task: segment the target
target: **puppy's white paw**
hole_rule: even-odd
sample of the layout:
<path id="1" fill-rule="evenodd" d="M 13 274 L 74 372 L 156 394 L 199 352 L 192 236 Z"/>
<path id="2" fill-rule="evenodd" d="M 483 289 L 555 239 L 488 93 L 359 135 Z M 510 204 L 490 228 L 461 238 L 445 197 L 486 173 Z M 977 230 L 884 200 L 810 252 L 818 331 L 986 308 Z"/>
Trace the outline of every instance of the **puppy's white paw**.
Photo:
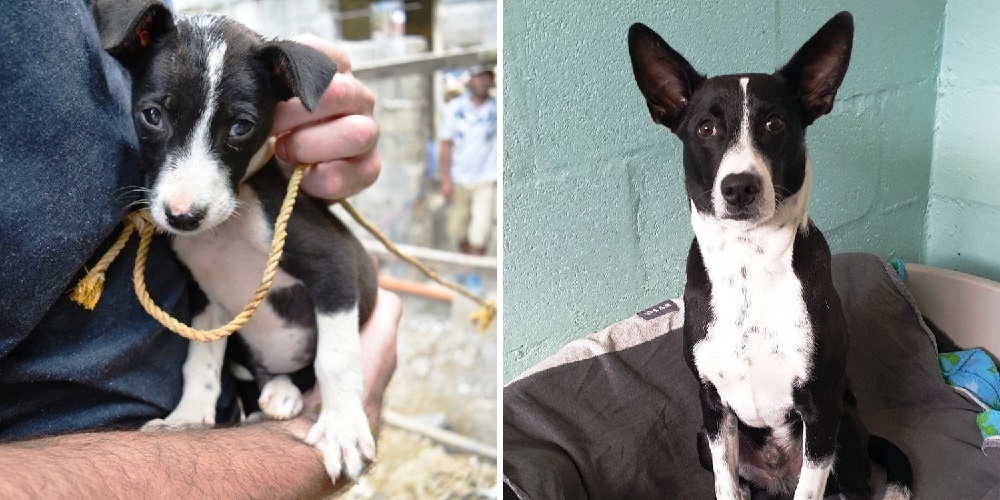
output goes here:
<path id="1" fill-rule="evenodd" d="M 366 464 L 374 459 L 376 449 L 374 440 L 368 420 L 359 401 L 337 409 L 328 409 L 324 406 L 316 422 L 305 439 L 307 443 L 316 447 L 322 452 L 327 472 L 334 481 L 342 474 L 354 482 L 360 476 Z"/>
<path id="2" fill-rule="evenodd" d="M 165 430 L 195 427 L 212 427 L 215 423 L 215 403 L 198 408 L 193 405 L 180 405 L 164 419 L 154 419 L 144 424 L 141 431 Z"/>
<path id="3" fill-rule="evenodd" d="M 751 497 L 749 488 L 743 485 L 735 485 L 732 487 L 726 487 L 716 484 L 716 498 L 730 500 L 750 500 Z"/>
<path id="4" fill-rule="evenodd" d="M 733 497 L 736 500 L 750 500 L 751 497 L 749 488 L 743 485 L 738 485 Z"/>
<path id="5" fill-rule="evenodd" d="M 140 430 L 144 432 L 154 431 L 164 429 L 170 429 L 166 424 L 164 419 L 154 419 L 147 422 L 142 426 Z"/>
<path id="6" fill-rule="evenodd" d="M 281 376 L 273 379 L 264 386 L 258 401 L 259 406 L 267 417 L 271 419 L 282 420 L 290 419 L 298 416 L 303 411 L 303 398 L 301 392 L 291 381 L 287 376 Z"/>

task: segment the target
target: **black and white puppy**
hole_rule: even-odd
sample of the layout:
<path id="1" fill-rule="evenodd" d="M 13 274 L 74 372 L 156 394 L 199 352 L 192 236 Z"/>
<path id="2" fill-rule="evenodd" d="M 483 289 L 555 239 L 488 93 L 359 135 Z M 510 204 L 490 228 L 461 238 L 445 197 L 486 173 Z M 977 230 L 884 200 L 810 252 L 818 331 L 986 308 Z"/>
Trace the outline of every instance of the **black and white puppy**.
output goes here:
<path id="1" fill-rule="evenodd" d="M 308 110 L 315 107 L 337 70 L 325 54 L 291 41 L 266 41 L 253 31 L 229 19 L 211 14 L 176 18 L 160 1 L 95 1 L 94 12 L 103 46 L 127 68 L 132 77 L 134 115 L 146 184 L 145 199 L 157 225 L 170 234 L 173 247 L 209 300 L 207 306 L 191 322 L 201 330 L 222 326 L 240 312 L 258 285 L 270 247 L 274 223 L 288 183 L 276 160 L 263 161 L 276 103 L 297 96 Z M 300 195 L 288 225 L 285 251 L 272 289 L 263 305 L 233 340 L 243 342 L 251 355 L 252 370 L 262 385 L 260 407 L 271 418 L 291 418 L 302 412 L 302 394 L 289 375 L 314 368 L 322 400 L 321 413 L 305 440 L 322 451 L 329 476 L 356 478 L 375 452 L 375 443 L 362 404 L 359 326 L 371 314 L 377 289 L 374 266 L 355 237 L 320 201 Z M 204 343 L 192 342 L 184 369 L 185 387 L 179 406 L 160 425 L 214 424 L 226 341 Z"/>
<path id="2" fill-rule="evenodd" d="M 704 428 L 697 441 L 703 465 L 714 472 L 717 498 L 746 498 L 756 489 L 798 500 L 823 498 L 832 471 L 831 492 L 836 486 L 842 498 L 871 499 L 869 455 L 886 467 L 888 480 L 887 498 L 908 498 L 913 476 L 908 459 L 894 444 L 866 433 L 845 375 L 848 344 L 847 325 L 831 276 L 829 247 L 806 213 L 812 174 L 804 140 L 806 127 L 831 110 L 848 67 L 853 41 L 853 19 L 846 11 L 832 18 L 775 74 L 739 74 L 705 78 L 651 29 L 639 23 L 629 29 L 628 43 L 634 75 L 654 121 L 669 128 L 682 141 L 685 179 L 695 237 L 688 254 L 684 330 L 685 360 L 700 383 Z"/>

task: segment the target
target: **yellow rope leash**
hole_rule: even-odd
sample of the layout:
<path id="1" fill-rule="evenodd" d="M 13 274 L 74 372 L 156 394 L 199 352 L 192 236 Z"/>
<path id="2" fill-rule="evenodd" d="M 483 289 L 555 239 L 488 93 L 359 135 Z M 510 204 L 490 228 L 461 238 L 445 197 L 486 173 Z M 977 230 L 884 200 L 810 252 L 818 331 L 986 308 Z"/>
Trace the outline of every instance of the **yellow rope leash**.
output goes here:
<path id="1" fill-rule="evenodd" d="M 132 221 L 139 227 L 140 241 L 133 273 L 136 294 L 145 310 L 167 328 L 176 333 L 189 339 L 199 341 L 213 341 L 232 334 L 246 324 L 263 301 L 273 283 L 283 251 L 287 233 L 287 227 L 306 165 L 299 164 L 291 175 L 285 197 L 275 223 L 272 245 L 261 282 L 245 307 L 235 318 L 222 327 L 206 331 L 192 328 L 175 319 L 156 305 L 146 290 L 144 276 L 146 259 L 155 227 L 148 218 L 148 211 L 142 219 Z M 141 216 L 133 216 L 134 220 Z"/>
<path id="2" fill-rule="evenodd" d="M 148 252 L 156 228 L 147 210 L 132 212 L 126 218 L 121 235 L 111 249 L 81 281 L 71 295 L 72 299 L 91 311 L 96 305 L 103 287 L 104 273 L 134 230 L 139 230 L 140 240 L 133 270 L 133 280 L 137 297 L 145 310 L 165 327 L 186 338 L 198 341 L 213 341 L 232 334 L 246 324 L 263 301 L 271 286 L 281 258 L 287 233 L 287 223 L 290 217 L 306 165 L 298 165 L 291 175 L 287 191 L 275 224 L 272 245 L 261 282 L 245 307 L 235 318 L 222 327 L 210 330 L 199 330 L 185 325 L 157 306 L 147 291 L 144 276 Z"/>
<path id="3" fill-rule="evenodd" d="M 131 213 L 125 219 L 122 233 L 112 246 L 71 292 L 71 299 L 89 310 L 93 310 L 100 298 L 104 283 L 106 270 L 124 247 L 132 233 L 138 230 L 140 238 L 133 274 L 136 295 L 146 311 L 168 329 L 188 339 L 199 341 L 212 341 L 230 335 L 246 324 L 263 301 L 271 286 L 281 258 L 287 233 L 287 224 L 291 214 L 301 181 L 307 165 L 300 163 L 293 172 L 275 226 L 271 249 L 260 284 L 244 309 L 231 321 L 222 327 L 207 331 L 192 328 L 175 319 L 156 305 L 151 298 L 146 288 L 144 276 L 147 256 L 152 237 L 156 229 L 147 209 Z M 340 200 L 340 204 L 364 227 L 383 243 L 391 252 L 419 269 L 430 278 L 468 297 L 484 307 L 470 317 L 481 332 L 487 329 L 495 317 L 497 309 L 494 301 L 486 302 L 464 289 L 446 281 L 421 263 L 403 254 L 383 235 L 358 213 L 353 208 L 346 200 Z"/>
<path id="4" fill-rule="evenodd" d="M 482 332 L 489 328 L 497 313 L 497 307 L 495 301 L 486 301 L 472 293 L 468 290 L 444 279 L 420 261 L 401 252 L 391 241 L 360 214 L 346 200 L 342 199 L 338 203 L 361 225 L 378 240 L 392 253 L 401 259 L 415 267 L 432 280 L 468 298 L 483 308 L 473 313 L 469 318 L 478 328 Z"/>
<path id="5" fill-rule="evenodd" d="M 71 292 L 70 299 L 89 310 L 94 310 L 102 292 L 105 280 L 105 271 L 121 251 L 136 228 L 126 219 L 123 230 L 116 241 L 96 264 L 94 268 L 90 269 L 85 276 Z"/>

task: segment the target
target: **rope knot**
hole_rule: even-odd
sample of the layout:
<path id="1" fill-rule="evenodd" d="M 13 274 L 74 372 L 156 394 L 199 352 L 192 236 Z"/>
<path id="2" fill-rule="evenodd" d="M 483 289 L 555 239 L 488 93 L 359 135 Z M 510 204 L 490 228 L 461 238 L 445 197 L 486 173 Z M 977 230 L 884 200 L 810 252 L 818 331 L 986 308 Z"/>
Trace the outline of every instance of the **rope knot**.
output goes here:
<path id="1" fill-rule="evenodd" d="M 129 213 L 126 217 L 127 223 L 130 223 L 141 233 L 149 227 L 156 234 L 161 234 L 166 232 L 156 224 L 152 218 L 152 216 L 148 209 L 144 209 Z"/>
<path id="2" fill-rule="evenodd" d="M 495 301 L 488 301 L 483 303 L 481 308 L 470 315 L 470 319 L 477 327 L 478 331 L 485 332 L 490 326 L 494 320 L 497 314 L 497 305 Z"/>

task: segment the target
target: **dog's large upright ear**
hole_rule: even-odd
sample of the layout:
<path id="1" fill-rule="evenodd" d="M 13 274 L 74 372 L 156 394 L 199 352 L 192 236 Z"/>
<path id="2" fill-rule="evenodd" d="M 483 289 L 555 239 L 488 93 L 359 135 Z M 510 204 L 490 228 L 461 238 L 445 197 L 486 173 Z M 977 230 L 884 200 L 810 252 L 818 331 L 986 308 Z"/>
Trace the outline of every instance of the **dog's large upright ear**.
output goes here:
<path id="1" fill-rule="evenodd" d="M 272 82 L 275 95 L 278 100 L 285 100 L 298 96 L 307 110 L 313 111 L 337 71 L 337 67 L 333 60 L 316 49 L 293 41 L 278 40 L 266 43 L 259 48 L 259 55 L 272 75 Z"/>
<path id="2" fill-rule="evenodd" d="M 852 49 L 854 28 L 852 15 L 847 11 L 839 13 L 832 18 L 811 38 L 802 46 L 785 66 L 775 74 L 787 81 L 795 93 L 803 109 L 805 126 L 832 109 L 835 97 L 848 69 Z"/>
<path id="3" fill-rule="evenodd" d="M 93 0 L 92 8 L 102 47 L 125 65 L 129 66 L 142 51 L 147 48 L 156 40 L 175 29 L 173 15 L 164 3 L 154 0 L 134 1 L 112 0 Z"/>
<path id="4" fill-rule="evenodd" d="M 654 122 L 664 125 L 675 132 L 694 89 L 706 78 L 693 69 L 689 62 L 667 44 L 655 31 L 639 22 L 629 27 L 628 42 L 633 72 L 638 86 L 644 97 Z"/>

